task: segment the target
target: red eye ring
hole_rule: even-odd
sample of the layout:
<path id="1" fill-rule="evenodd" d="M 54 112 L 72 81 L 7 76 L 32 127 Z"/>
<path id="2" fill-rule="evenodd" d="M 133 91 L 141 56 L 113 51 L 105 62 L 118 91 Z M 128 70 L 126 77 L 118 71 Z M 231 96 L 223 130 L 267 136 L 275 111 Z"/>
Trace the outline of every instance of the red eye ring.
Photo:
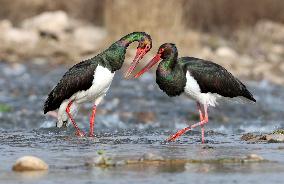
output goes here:
<path id="1" fill-rule="evenodd" d="M 159 52 L 159 53 L 163 53 L 165 49 L 163 48 L 161 48 Z"/>

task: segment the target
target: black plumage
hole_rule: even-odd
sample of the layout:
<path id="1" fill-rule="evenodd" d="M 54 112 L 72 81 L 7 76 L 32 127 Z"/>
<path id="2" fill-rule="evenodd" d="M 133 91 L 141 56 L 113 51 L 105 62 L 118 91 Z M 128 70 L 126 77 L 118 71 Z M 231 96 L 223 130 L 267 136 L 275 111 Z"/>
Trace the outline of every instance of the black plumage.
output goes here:
<path id="1" fill-rule="evenodd" d="M 49 94 L 47 99 L 44 105 L 44 113 L 46 113 L 50 111 L 55 110 L 60 107 L 61 103 L 65 100 L 68 99 L 74 94 L 79 91 L 83 91 L 88 89 L 92 86 L 92 82 L 94 77 L 94 72 L 98 64 L 95 59 L 89 59 L 91 60 L 83 61 L 75 65 L 67 71 L 59 82 L 53 89 Z"/>
<path id="2" fill-rule="evenodd" d="M 178 58 L 178 51 L 174 43 L 163 43 L 160 47 L 157 53 L 149 63 L 134 76 L 137 78 L 147 71 L 157 63 L 160 62 L 156 71 L 156 81 L 160 88 L 162 90 L 169 96 L 177 96 L 184 93 L 196 101 L 200 117 L 200 121 L 190 126 L 183 128 L 167 139 L 169 141 L 175 140 L 180 136 L 189 131 L 199 126 L 201 127 L 202 143 L 205 143 L 205 130 L 204 125 L 208 123 L 209 119 L 207 110 L 209 105 L 215 106 L 219 96 L 215 95 L 216 94 L 225 97 L 233 98 L 236 97 L 244 97 L 252 101 L 256 102 L 252 94 L 247 90 L 246 86 L 223 67 L 213 62 L 191 57 L 184 57 Z"/>
<path id="3" fill-rule="evenodd" d="M 111 84 L 115 72 L 121 68 L 124 62 L 127 47 L 134 42 L 139 42 L 136 53 L 136 55 L 129 68 L 126 75 L 127 76 L 131 74 L 139 62 L 143 57 L 152 47 L 152 41 L 150 36 L 144 32 L 134 32 L 126 35 L 114 43 L 108 48 L 96 56 L 88 60 L 79 63 L 75 65 L 66 72 L 58 83 L 49 94 L 44 106 L 44 113 L 55 110 L 59 108 L 57 115 L 57 126 L 60 127 L 65 124 L 70 120 L 76 130 L 76 135 L 80 136 L 84 136 L 85 134 L 78 126 L 75 121 L 73 115 L 75 109 L 78 108 L 78 105 L 88 101 L 93 103 L 92 113 L 90 119 L 89 137 L 94 137 L 94 125 L 97 107 L 105 96 Z M 78 104 L 73 106 L 72 104 Z"/>
<path id="4" fill-rule="evenodd" d="M 231 98 L 241 96 L 253 101 L 256 102 L 256 101 L 252 95 L 247 89 L 246 86 L 223 67 L 217 64 L 210 61 L 200 59 L 192 57 L 183 57 L 179 59 L 178 63 L 182 64 L 185 70 L 190 72 L 191 76 L 196 80 L 199 86 L 202 93 L 216 93 L 224 97 L 229 97 Z"/>
<path id="5" fill-rule="evenodd" d="M 81 62 L 76 64 L 72 67 L 66 72 L 58 83 L 49 94 L 47 99 L 44 105 L 44 114 L 50 111 L 55 110 L 60 107 L 61 103 L 65 100 L 70 98 L 74 94 L 80 91 L 84 91 L 90 88 L 92 85 L 96 68 L 99 65 L 108 69 L 112 72 L 114 72 L 119 69 L 120 69 L 123 63 L 125 57 L 126 47 L 122 46 L 118 44 L 114 44 L 103 52 L 92 58 Z"/>

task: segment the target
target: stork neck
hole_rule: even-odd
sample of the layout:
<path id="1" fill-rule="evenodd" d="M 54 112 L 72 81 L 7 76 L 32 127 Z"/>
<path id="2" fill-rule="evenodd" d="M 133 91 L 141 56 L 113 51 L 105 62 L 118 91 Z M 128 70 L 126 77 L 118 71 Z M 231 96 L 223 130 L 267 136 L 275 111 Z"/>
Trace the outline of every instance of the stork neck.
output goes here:
<path id="1" fill-rule="evenodd" d="M 135 32 L 131 33 L 123 37 L 117 42 L 119 45 L 124 47 L 127 48 L 132 42 L 139 41 L 143 38 L 144 35 L 140 32 Z"/>
<path id="2" fill-rule="evenodd" d="M 167 58 L 163 59 L 159 65 L 159 67 L 162 71 L 167 72 L 165 71 L 172 72 L 174 70 L 177 65 L 177 63 L 178 53 L 176 52 L 172 52 Z"/>
<path id="3" fill-rule="evenodd" d="M 104 60 L 108 62 L 109 69 L 113 72 L 120 69 L 122 67 L 125 57 L 126 50 L 129 45 L 133 42 L 142 40 L 143 36 L 143 34 L 139 32 L 133 32 L 135 33 L 131 33 L 123 37 L 119 40 L 113 44 L 104 52 L 104 56 L 105 58 Z"/>

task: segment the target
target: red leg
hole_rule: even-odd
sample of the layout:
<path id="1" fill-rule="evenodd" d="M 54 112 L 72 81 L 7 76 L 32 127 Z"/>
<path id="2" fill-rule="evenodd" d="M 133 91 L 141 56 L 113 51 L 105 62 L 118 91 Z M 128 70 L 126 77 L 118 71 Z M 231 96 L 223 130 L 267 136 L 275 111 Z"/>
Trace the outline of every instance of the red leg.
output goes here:
<path id="1" fill-rule="evenodd" d="M 201 121 L 197 123 L 183 129 L 178 131 L 178 132 L 168 138 L 167 141 L 173 141 L 175 140 L 182 135 L 188 131 L 193 129 L 194 128 L 198 127 L 196 126 L 201 126 L 205 124 L 206 123 L 204 119 L 203 121 Z"/>
<path id="2" fill-rule="evenodd" d="M 94 124 L 96 113 L 96 105 L 94 105 L 92 110 L 92 114 L 90 120 L 90 126 L 89 133 L 89 137 L 94 137 Z"/>
<path id="3" fill-rule="evenodd" d="M 200 122 L 197 123 L 183 129 L 178 131 L 178 132 L 168 138 L 167 141 L 173 141 L 175 140 L 182 135 L 188 131 L 193 129 L 194 128 L 198 126 L 201 126 L 202 130 L 202 143 L 206 142 L 204 140 L 204 124 L 206 124 L 208 122 L 207 107 L 208 106 L 204 105 L 204 114 L 206 115 L 203 115 L 203 113 L 199 103 L 197 104 L 200 115 Z"/>
<path id="4" fill-rule="evenodd" d="M 199 112 L 200 120 L 201 121 L 204 119 L 203 114 L 201 107 L 201 105 L 198 101 L 197 103 L 197 107 Z"/>
<path id="5" fill-rule="evenodd" d="M 201 107 L 200 103 L 198 102 L 197 101 L 197 105 L 200 117 L 200 122 L 204 120 L 205 116 L 204 118 L 204 111 Z M 205 130 L 204 125 L 201 125 L 201 129 L 202 139 L 202 143 L 206 142 L 204 140 L 204 134 Z"/>
<path id="6" fill-rule="evenodd" d="M 207 109 L 207 105 L 204 105 L 204 117 L 203 118 L 205 119 L 203 119 L 205 123 L 202 125 L 201 124 L 201 128 L 202 134 L 201 132 L 202 136 L 202 144 L 206 143 L 205 142 L 205 135 L 204 137 L 205 131 L 204 124 L 208 123 L 208 116 Z"/>
<path id="7" fill-rule="evenodd" d="M 83 137 L 85 134 L 83 131 L 81 131 L 75 122 L 70 112 L 70 108 L 73 102 L 74 101 L 70 101 L 67 106 L 66 111 L 67 114 L 76 130 L 76 135 L 79 136 Z"/>

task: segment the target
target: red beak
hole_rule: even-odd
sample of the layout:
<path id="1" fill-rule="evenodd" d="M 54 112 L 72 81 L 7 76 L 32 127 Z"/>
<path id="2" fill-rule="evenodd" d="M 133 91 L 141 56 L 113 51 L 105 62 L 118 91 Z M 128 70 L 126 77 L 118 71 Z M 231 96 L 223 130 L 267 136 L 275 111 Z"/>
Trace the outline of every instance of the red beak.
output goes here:
<path id="1" fill-rule="evenodd" d="M 161 60 L 161 54 L 156 54 L 156 56 L 142 69 L 134 76 L 134 78 L 138 78 L 139 77 L 147 71 L 157 63 Z"/>
<path id="2" fill-rule="evenodd" d="M 129 78 L 129 77 L 138 64 L 139 62 L 144 56 L 148 51 L 145 50 L 147 49 L 137 48 L 136 54 L 135 57 L 132 62 L 125 75 L 125 78 Z"/>

